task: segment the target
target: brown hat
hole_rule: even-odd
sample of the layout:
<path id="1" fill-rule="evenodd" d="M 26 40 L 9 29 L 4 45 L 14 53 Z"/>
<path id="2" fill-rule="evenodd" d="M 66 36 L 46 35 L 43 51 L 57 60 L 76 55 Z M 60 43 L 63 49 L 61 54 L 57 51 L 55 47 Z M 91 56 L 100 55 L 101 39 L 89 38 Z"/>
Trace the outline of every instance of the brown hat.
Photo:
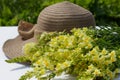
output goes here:
<path id="1" fill-rule="evenodd" d="M 35 36 L 42 33 L 43 32 L 59 31 L 63 31 L 64 30 L 69 31 L 73 28 L 76 27 L 74 28 L 84 27 L 95 26 L 95 21 L 93 16 L 91 12 L 75 4 L 71 3 L 67 1 L 63 1 L 65 2 L 58 3 L 45 8 L 40 14 L 37 21 L 37 24 L 34 25 L 30 23 L 24 21 L 20 21 L 18 25 L 18 29 L 19 35 L 14 39 L 8 40 L 4 43 L 3 47 L 3 51 L 4 51 L 6 56 L 9 58 L 13 58 L 21 56 L 23 56 L 23 53 L 22 48 L 24 45 L 25 44 L 29 42 L 34 42 L 35 40 Z"/>

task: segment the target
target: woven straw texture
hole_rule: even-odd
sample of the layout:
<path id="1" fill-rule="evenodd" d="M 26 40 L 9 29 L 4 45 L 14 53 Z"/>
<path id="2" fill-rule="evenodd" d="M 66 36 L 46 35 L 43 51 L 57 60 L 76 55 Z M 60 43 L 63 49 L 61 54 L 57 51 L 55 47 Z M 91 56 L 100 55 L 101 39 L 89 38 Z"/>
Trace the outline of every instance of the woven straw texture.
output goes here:
<path id="1" fill-rule="evenodd" d="M 22 40 L 21 36 L 17 36 L 15 39 L 11 39 L 6 41 L 3 46 L 3 51 L 4 51 L 6 56 L 11 59 L 11 58 L 20 57 L 18 56 L 23 56 L 24 55 L 22 49 L 24 44 L 31 42 L 35 41 L 34 40 L 34 38 L 29 39 L 24 41 Z"/>
<path id="2" fill-rule="evenodd" d="M 71 3 L 67 1 L 63 1 L 65 2 L 58 3 L 50 6 L 44 9 L 40 14 L 38 18 L 37 24 L 39 24 L 39 28 L 46 31 L 60 31 L 67 30 L 65 31 L 72 29 L 74 27 L 84 27 L 95 26 L 95 21 L 93 16 L 91 12 L 75 4 Z"/>

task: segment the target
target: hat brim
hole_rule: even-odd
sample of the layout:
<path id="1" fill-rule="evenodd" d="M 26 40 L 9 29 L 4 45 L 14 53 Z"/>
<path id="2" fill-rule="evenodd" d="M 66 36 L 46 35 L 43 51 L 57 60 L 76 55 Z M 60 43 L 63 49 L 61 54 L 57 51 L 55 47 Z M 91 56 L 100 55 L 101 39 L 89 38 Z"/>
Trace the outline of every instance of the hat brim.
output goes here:
<path id="1" fill-rule="evenodd" d="M 22 56 L 24 56 L 24 54 L 22 50 L 23 46 L 27 43 L 31 42 L 35 42 L 34 38 L 32 38 L 25 40 L 22 39 L 21 36 L 18 35 L 16 38 L 7 40 L 4 44 L 3 46 L 3 50 L 6 56 L 10 59 Z"/>

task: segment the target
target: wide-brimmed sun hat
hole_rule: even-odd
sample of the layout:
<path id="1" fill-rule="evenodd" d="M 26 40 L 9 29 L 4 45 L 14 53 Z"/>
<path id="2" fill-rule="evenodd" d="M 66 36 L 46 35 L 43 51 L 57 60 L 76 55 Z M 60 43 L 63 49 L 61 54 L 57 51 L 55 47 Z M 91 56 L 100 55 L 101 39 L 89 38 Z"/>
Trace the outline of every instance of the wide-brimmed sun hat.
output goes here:
<path id="1" fill-rule="evenodd" d="M 24 54 L 22 50 L 22 47 L 27 43 L 31 42 L 35 42 L 36 40 L 35 41 L 35 36 L 39 35 L 44 32 L 60 31 L 64 31 L 64 30 L 69 32 L 72 28 L 79 28 L 84 27 L 95 26 L 95 21 L 93 16 L 91 12 L 75 4 L 71 3 L 67 1 L 63 1 L 65 2 L 61 2 L 47 7 L 41 11 L 38 17 L 37 24 L 32 24 L 24 21 L 20 21 L 18 24 L 18 30 L 19 34 L 16 38 L 12 39 L 6 41 L 3 46 L 3 50 L 6 56 L 11 59 L 11 58 L 20 57 L 18 56 L 23 56 Z"/>

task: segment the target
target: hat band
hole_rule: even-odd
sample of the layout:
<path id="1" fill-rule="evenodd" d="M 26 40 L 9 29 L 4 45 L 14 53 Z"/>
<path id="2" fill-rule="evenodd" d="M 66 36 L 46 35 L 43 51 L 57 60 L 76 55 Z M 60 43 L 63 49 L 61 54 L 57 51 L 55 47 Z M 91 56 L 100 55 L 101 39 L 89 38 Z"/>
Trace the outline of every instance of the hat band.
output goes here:
<path id="1" fill-rule="evenodd" d="M 28 23 L 30 22 L 23 21 L 21 20 L 18 24 L 18 29 L 19 35 L 23 38 L 21 39 L 25 39 L 24 40 L 32 38 L 34 35 L 34 24 Z"/>

